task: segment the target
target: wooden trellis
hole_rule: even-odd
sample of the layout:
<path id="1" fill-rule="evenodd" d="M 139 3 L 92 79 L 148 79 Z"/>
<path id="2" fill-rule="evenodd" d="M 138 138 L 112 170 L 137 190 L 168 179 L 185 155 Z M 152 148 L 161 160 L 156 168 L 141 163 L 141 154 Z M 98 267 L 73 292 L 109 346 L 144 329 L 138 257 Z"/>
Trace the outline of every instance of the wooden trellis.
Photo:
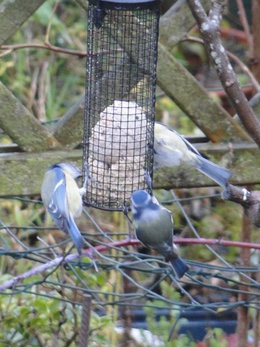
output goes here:
<path id="1" fill-rule="evenodd" d="M 185 3 L 176 10 L 172 7 L 162 17 L 160 23 L 159 57 L 158 62 L 158 85 L 187 115 L 204 133 L 213 143 L 199 142 L 195 144 L 201 152 L 217 163 L 229 163 L 233 170 L 232 184 L 260 183 L 260 161 L 259 150 L 241 126 L 218 104 L 213 100 L 194 78 L 170 53 L 170 49 L 179 42 L 195 23 L 188 7 Z M 81 165 L 82 150 L 75 148 L 82 142 L 83 132 L 83 98 L 69 110 L 58 122 L 52 132 L 46 129 L 21 103 L 4 85 L 0 83 L 0 128 L 15 142 L 14 146 L 0 146 L 0 195 L 10 195 L 39 194 L 43 175 L 48 166 L 52 163 L 62 161 L 74 161 Z M 45 0 L 11 0 L 0 3 L 0 46 L 4 43 Z M 156 171 L 154 186 L 163 188 L 205 186 L 212 184 L 207 178 L 194 171 L 191 175 L 179 175 L 180 172 L 173 169 Z M 203 5 L 207 8 L 210 4 L 210 0 L 203 0 Z"/>

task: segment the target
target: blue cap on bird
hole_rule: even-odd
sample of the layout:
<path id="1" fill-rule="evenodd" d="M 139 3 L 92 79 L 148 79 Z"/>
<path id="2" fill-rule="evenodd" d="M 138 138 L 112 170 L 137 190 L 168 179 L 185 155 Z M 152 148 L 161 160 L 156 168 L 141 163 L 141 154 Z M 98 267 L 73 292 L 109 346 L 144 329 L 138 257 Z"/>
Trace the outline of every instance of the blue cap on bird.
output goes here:
<path id="1" fill-rule="evenodd" d="M 148 202 L 149 198 L 149 195 L 147 191 L 143 190 L 138 190 L 134 192 L 133 192 L 131 196 L 132 203 L 136 206 L 144 206 L 145 203 Z"/>

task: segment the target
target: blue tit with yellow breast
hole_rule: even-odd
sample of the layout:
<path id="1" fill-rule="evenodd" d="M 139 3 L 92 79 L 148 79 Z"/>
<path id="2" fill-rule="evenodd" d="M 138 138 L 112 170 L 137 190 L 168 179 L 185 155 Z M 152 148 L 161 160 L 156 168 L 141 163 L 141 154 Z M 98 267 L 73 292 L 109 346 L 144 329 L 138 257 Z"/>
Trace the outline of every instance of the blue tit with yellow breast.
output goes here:
<path id="1" fill-rule="evenodd" d="M 42 185 L 41 192 L 42 201 L 58 228 L 69 234 L 79 254 L 81 254 L 81 250 L 84 245 L 84 240 L 74 220 L 81 215 L 83 206 L 82 196 L 86 191 L 87 179 L 86 179 L 82 188 L 79 188 L 75 180 L 82 175 L 81 171 L 74 164 L 68 163 L 58 163 L 49 167 L 45 174 Z"/>
<path id="2" fill-rule="evenodd" d="M 176 275 L 180 278 L 188 271 L 188 266 L 180 257 L 177 252 L 177 248 L 173 243 L 173 219 L 169 210 L 160 205 L 156 198 L 147 193 L 145 190 L 138 190 L 131 194 L 131 205 L 134 221 L 136 228 L 136 237 L 147 247 L 154 249 L 163 256 L 165 257 L 165 260 L 171 264 Z"/>
<path id="3" fill-rule="evenodd" d="M 231 171 L 216 164 L 204 158 L 186 139 L 175 131 L 160 123 L 155 122 L 154 135 L 154 168 L 167 167 L 171 167 L 181 165 L 183 162 L 194 167 L 214 181 L 225 190 L 228 184 L 228 182 L 232 174 Z"/>

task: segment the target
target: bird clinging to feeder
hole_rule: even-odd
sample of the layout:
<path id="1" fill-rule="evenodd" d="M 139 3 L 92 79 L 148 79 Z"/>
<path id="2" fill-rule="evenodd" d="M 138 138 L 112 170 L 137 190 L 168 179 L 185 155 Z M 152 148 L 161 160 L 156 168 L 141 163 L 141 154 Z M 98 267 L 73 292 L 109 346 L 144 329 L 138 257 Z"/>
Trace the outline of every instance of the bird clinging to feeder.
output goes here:
<path id="1" fill-rule="evenodd" d="M 154 168 L 178 166 L 185 163 L 192 167 L 195 167 L 199 171 L 213 180 L 225 191 L 232 173 L 229 169 L 220 166 L 204 158 L 190 142 L 174 130 L 160 123 L 156 122 L 155 125 L 154 152 Z"/>
<path id="2" fill-rule="evenodd" d="M 170 211 L 161 205 L 159 203 L 156 198 L 151 196 L 144 190 L 140 190 L 133 193 L 131 198 L 133 215 L 136 227 L 136 236 L 145 246 L 157 250 L 160 254 L 164 256 L 166 261 L 170 263 L 177 277 L 180 278 L 189 270 L 188 266 L 178 254 L 176 246 L 173 243 L 173 219 Z"/>
<path id="3" fill-rule="evenodd" d="M 76 218 L 80 216 L 82 212 L 82 195 L 86 192 L 87 180 L 87 175 L 82 188 L 78 188 L 76 181 L 78 177 L 82 176 L 82 174 L 78 167 L 71 163 L 56 163 L 58 164 L 51 165 L 45 173 L 41 189 L 41 194 L 42 200 L 47 210 L 55 223 L 60 229 L 69 234 L 79 254 L 84 245 L 84 240 L 74 220 Z"/>

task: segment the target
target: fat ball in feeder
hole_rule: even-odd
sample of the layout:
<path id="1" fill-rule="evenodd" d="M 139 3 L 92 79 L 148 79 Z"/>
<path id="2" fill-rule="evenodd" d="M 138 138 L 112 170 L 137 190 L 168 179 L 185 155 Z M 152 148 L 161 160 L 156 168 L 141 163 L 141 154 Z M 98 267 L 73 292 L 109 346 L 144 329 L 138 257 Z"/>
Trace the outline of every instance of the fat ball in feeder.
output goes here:
<path id="1" fill-rule="evenodd" d="M 84 127 L 84 168 L 87 164 L 89 177 L 87 193 L 83 199 L 86 205 L 108 210 L 124 210 L 130 208 L 130 199 L 133 192 L 139 189 L 143 189 L 151 193 L 151 188 L 146 178 L 148 173 L 152 177 L 153 165 L 153 150 L 155 111 L 156 68 L 157 60 L 158 29 L 160 9 L 160 1 L 154 0 L 148 0 L 140 1 L 136 0 L 122 1 L 93 0 L 89 2 L 88 15 L 88 30 L 87 53 L 85 110 Z"/>

